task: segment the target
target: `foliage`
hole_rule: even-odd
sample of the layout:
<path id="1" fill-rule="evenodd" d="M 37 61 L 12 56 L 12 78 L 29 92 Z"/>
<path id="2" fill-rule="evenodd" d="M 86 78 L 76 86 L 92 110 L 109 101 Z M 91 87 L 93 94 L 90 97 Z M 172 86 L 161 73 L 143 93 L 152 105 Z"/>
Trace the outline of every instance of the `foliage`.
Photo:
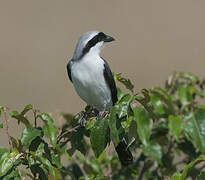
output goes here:
<path id="1" fill-rule="evenodd" d="M 21 112 L 15 111 L 10 111 L 8 116 L 8 108 L 0 106 L 0 115 L 4 121 L 0 121 L 0 130 L 5 131 L 8 137 L 9 144 L 9 148 L 4 147 L 0 147 L 0 179 L 10 180 L 11 179 L 50 179 L 84 179 L 89 180 L 94 179 L 98 179 L 102 180 L 107 179 L 139 179 L 156 180 L 161 179 L 180 180 L 184 180 L 188 178 L 195 179 L 205 179 L 205 106 L 204 102 L 205 94 L 205 81 L 200 81 L 199 78 L 191 73 L 181 73 L 172 73 L 165 84 L 165 88 L 155 87 L 148 90 L 143 88 L 139 93 L 134 93 L 134 87 L 130 80 L 123 77 L 119 74 L 113 75 L 116 81 L 123 84 L 127 89 L 126 94 L 118 87 L 118 101 L 114 107 L 99 120 L 96 120 L 94 110 L 90 113 L 85 127 L 80 127 L 79 122 L 84 112 L 81 112 L 74 116 L 69 114 L 61 114 L 67 122 L 61 127 L 57 127 L 51 115 L 35 110 L 31 105 L 27 105 Z M 126 139 L 134 157 L 134 161 L 132 165 L 125 167 L 121 165 L 113 146 L 116 146 L 122 138 Z M 11 120 L 10 117 L 25 127 L 21 133 L 21 137 L 12 137 L 9 133 L 8 121 Z"/>

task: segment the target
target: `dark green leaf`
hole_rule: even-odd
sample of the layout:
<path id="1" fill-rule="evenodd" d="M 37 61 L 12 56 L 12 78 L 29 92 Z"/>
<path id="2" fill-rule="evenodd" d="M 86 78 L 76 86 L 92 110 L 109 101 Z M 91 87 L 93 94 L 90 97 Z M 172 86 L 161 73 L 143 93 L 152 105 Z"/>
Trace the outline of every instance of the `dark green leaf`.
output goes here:
<path id="1" fill-rule="evenodd" d="M 39 129 L 35 128 L 30 125 L 31 126 L 28 126 L 25 128 L 24 129 L 21 136 L 21 142 L 25 149 L 27 149 L 32 141 L 38 136 L 40 136 L 41 132 Z"/>
<path id="2" fill-rule="evenodd" d="M 48 180 L 48 177 L 43 169 L 40 165 L 41 164 L 37 163 L 32 165 L 31 166 L 30 168 L 32 173 L 34 174 L 38 174 L 40 178 L 40 179 L 44 180 Z"/>
<path id="3" fill-rule="evenodd" d="M 81 127 L 80 126 L 77 130 L 72 132 L 71 139 L 71 146 L 72 148 L 67 151 L 69 151 L 69 155 L 71 155 L 72 157 L 72 155 L 75 151 L 76 150 L 80 151 L 83 155 L 85 155 L 87 151 L 86 150 L 86 144 L 84 138 L 84 134 L 85 136 L 86 132 L 85 128 Z"/>
<path id="4" fill-rule="evenodd" d="M 34 107 L 30 104 L 26 106 L 25 107 L 24 109 L 21 113 L 21 115 L 24 116 L 27 112 L 33 108 Z"/>
<path id="5" fill-rule="evenodd" d="M 38 148 L 39 146 L 43 141 L 38 135 L 36 138 L 32 140 L 29 146 L 29 151 L 31 151 L 35 152 Z"/>
<path id="6" fill-rule="evenodd" d="M 4 107 L 0 106 L 0 118 L 2 113 L 3 108 Z"/>
<path id="7" fill-rule="evenodd" d="M 3 123 L 0 123 L 0 128 L 3 128 Z"/>
<path id="8" fill-rule="evenodd" d="M 186 122 L 184 125 L 184 129 L 186 133 L 190 136 L 194 143 L 200 150 L 203 153 L 205 153 L 205 110 L 198 109 L 195 113 L 191 113 L 187 116 L 185 116 Z"/>
<path id="9" fill-rule="evenodd" d="M 176 139 L 178 142 L 178 139 L 181 133 L 182 129 L 182 120 L 180 116 L 176 116 L 170 115 L 169 118 L 169 122 L 168 126 L 171 133 Z"/>
<path id="10" fill-rule="evenodd" d="M 147 145 L 149 143 L 149 139 L 151 134 L 151 123 L 149 119 L 148 113 L 143 109 L 145 108 L 139 107 L 134 107 L 133 109 L 134 115 L 134 119 L 137 123 L 137 132 L 139 136 L 139 138 L 144 145 Z"/>
<path id="11" fill-rule="evenodd" d="M 93 128 L 91 130 L 90 137 L 91 145 L 96 157 L 98 158 L 102 152 L 103 152 L 107 145 L 108 141 L 108 120 L 107 118 L 103 118 L 103 119 L 98 120 L 95 124 Z"/>
<path id="12" fill-rule="evenodd" d="M 201 172 L 199 176 L 198 175 L 197 180 L 204 180 L 205 178 L 205 172 Z"/>
<path id="13" fill-rule="evenodd" d="M 53 147 L 56 147 L 57 143 L 57 130 L 53 120 L 51 117 L 51 116 L 46 113 L 42 113 L 41 116 L 41 117 L 43 120 L 45 124 L 45 129 L 46 127 L 49 137 L 50 141 Z"/>
<path id="14" fill-rule="evenodd" d="M 114 78 L 116 82 L 116 80 L 122 83 L 126 88 L 132 92 L 133 92 L 134 86 L 129 79 L 127 79 L 121 76 L 121 74 L 114 74 Z"/>
<path id="15" fill-rule="evenodd" d="M 110 114 L 110 116 L 108 121 L 109 125 L 109 127 L 111 131 L 113 138 L 114 144 L 117 145 L 118 145 L 120 141 L 119 139 L 119 135 L 116 125 L 116 120 L 117 122 L 116 115 L 116 108 L 115 106 L 111 109 Z"/>
<path id="16" fill-rule="evenodd" d="M 162 157 L 162 150 L 161 146 L 157 143 L 153 141 L 150 141 L 149 144 L 145 145 L 143 145 L 143 153 L 147 156 L 151 157 L 157 161 L 159 163 L 161 163 Z"/>
<path id="17" fill-rule="evenodd" d="M 11 111 L 10 113 L 11 117 L 12 117 L 18 120 L 18 122 L 20 122 L 24 124 L 25 126 L 29 126 L 30 124 L 28 120 L 25 116 L 20 114 L 16 111 Z"/>

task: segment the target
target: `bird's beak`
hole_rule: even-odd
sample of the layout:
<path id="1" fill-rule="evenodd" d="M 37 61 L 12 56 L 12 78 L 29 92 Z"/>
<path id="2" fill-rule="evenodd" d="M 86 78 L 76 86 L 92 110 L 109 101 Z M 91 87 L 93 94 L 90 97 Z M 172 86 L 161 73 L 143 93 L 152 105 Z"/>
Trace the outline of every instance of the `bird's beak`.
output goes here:
<path id="1" fill-rule="evenodd" d="M 105 37 L 104 42 L 110 42 L 115 40 L 113 37 L 106 35 L 106 39 Z"/>

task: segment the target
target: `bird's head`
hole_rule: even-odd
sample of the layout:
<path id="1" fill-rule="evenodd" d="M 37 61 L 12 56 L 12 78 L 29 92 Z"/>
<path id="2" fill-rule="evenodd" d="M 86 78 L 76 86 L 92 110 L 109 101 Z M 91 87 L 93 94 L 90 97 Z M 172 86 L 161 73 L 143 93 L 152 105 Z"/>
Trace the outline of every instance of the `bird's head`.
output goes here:
<path id="1" fill-rule="evenodd" d="M 110 42 L 116 40 L 112 37 L 107 35 L 102 32 L 98 31 L 91 31 L 84 33 L 80 38 L 77 44 L 73 57 L 73 59 L 79 59 L 81 58 L 88 53 L 93 53 L 100 54 L 101 51 L 103 47 L 105 42 Z"/>

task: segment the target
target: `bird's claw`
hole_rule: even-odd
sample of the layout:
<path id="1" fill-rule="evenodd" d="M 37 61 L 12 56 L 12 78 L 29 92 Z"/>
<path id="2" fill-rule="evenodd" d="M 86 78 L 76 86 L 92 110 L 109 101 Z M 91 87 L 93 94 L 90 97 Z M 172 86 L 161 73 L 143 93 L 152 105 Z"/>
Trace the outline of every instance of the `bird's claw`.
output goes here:
<path id="1" fill-rule="evenodd" d="M 86 123 L 86 118 L 83 116 L 80 121 L 80 125 L 81 127 L 85 127 Z"/>

